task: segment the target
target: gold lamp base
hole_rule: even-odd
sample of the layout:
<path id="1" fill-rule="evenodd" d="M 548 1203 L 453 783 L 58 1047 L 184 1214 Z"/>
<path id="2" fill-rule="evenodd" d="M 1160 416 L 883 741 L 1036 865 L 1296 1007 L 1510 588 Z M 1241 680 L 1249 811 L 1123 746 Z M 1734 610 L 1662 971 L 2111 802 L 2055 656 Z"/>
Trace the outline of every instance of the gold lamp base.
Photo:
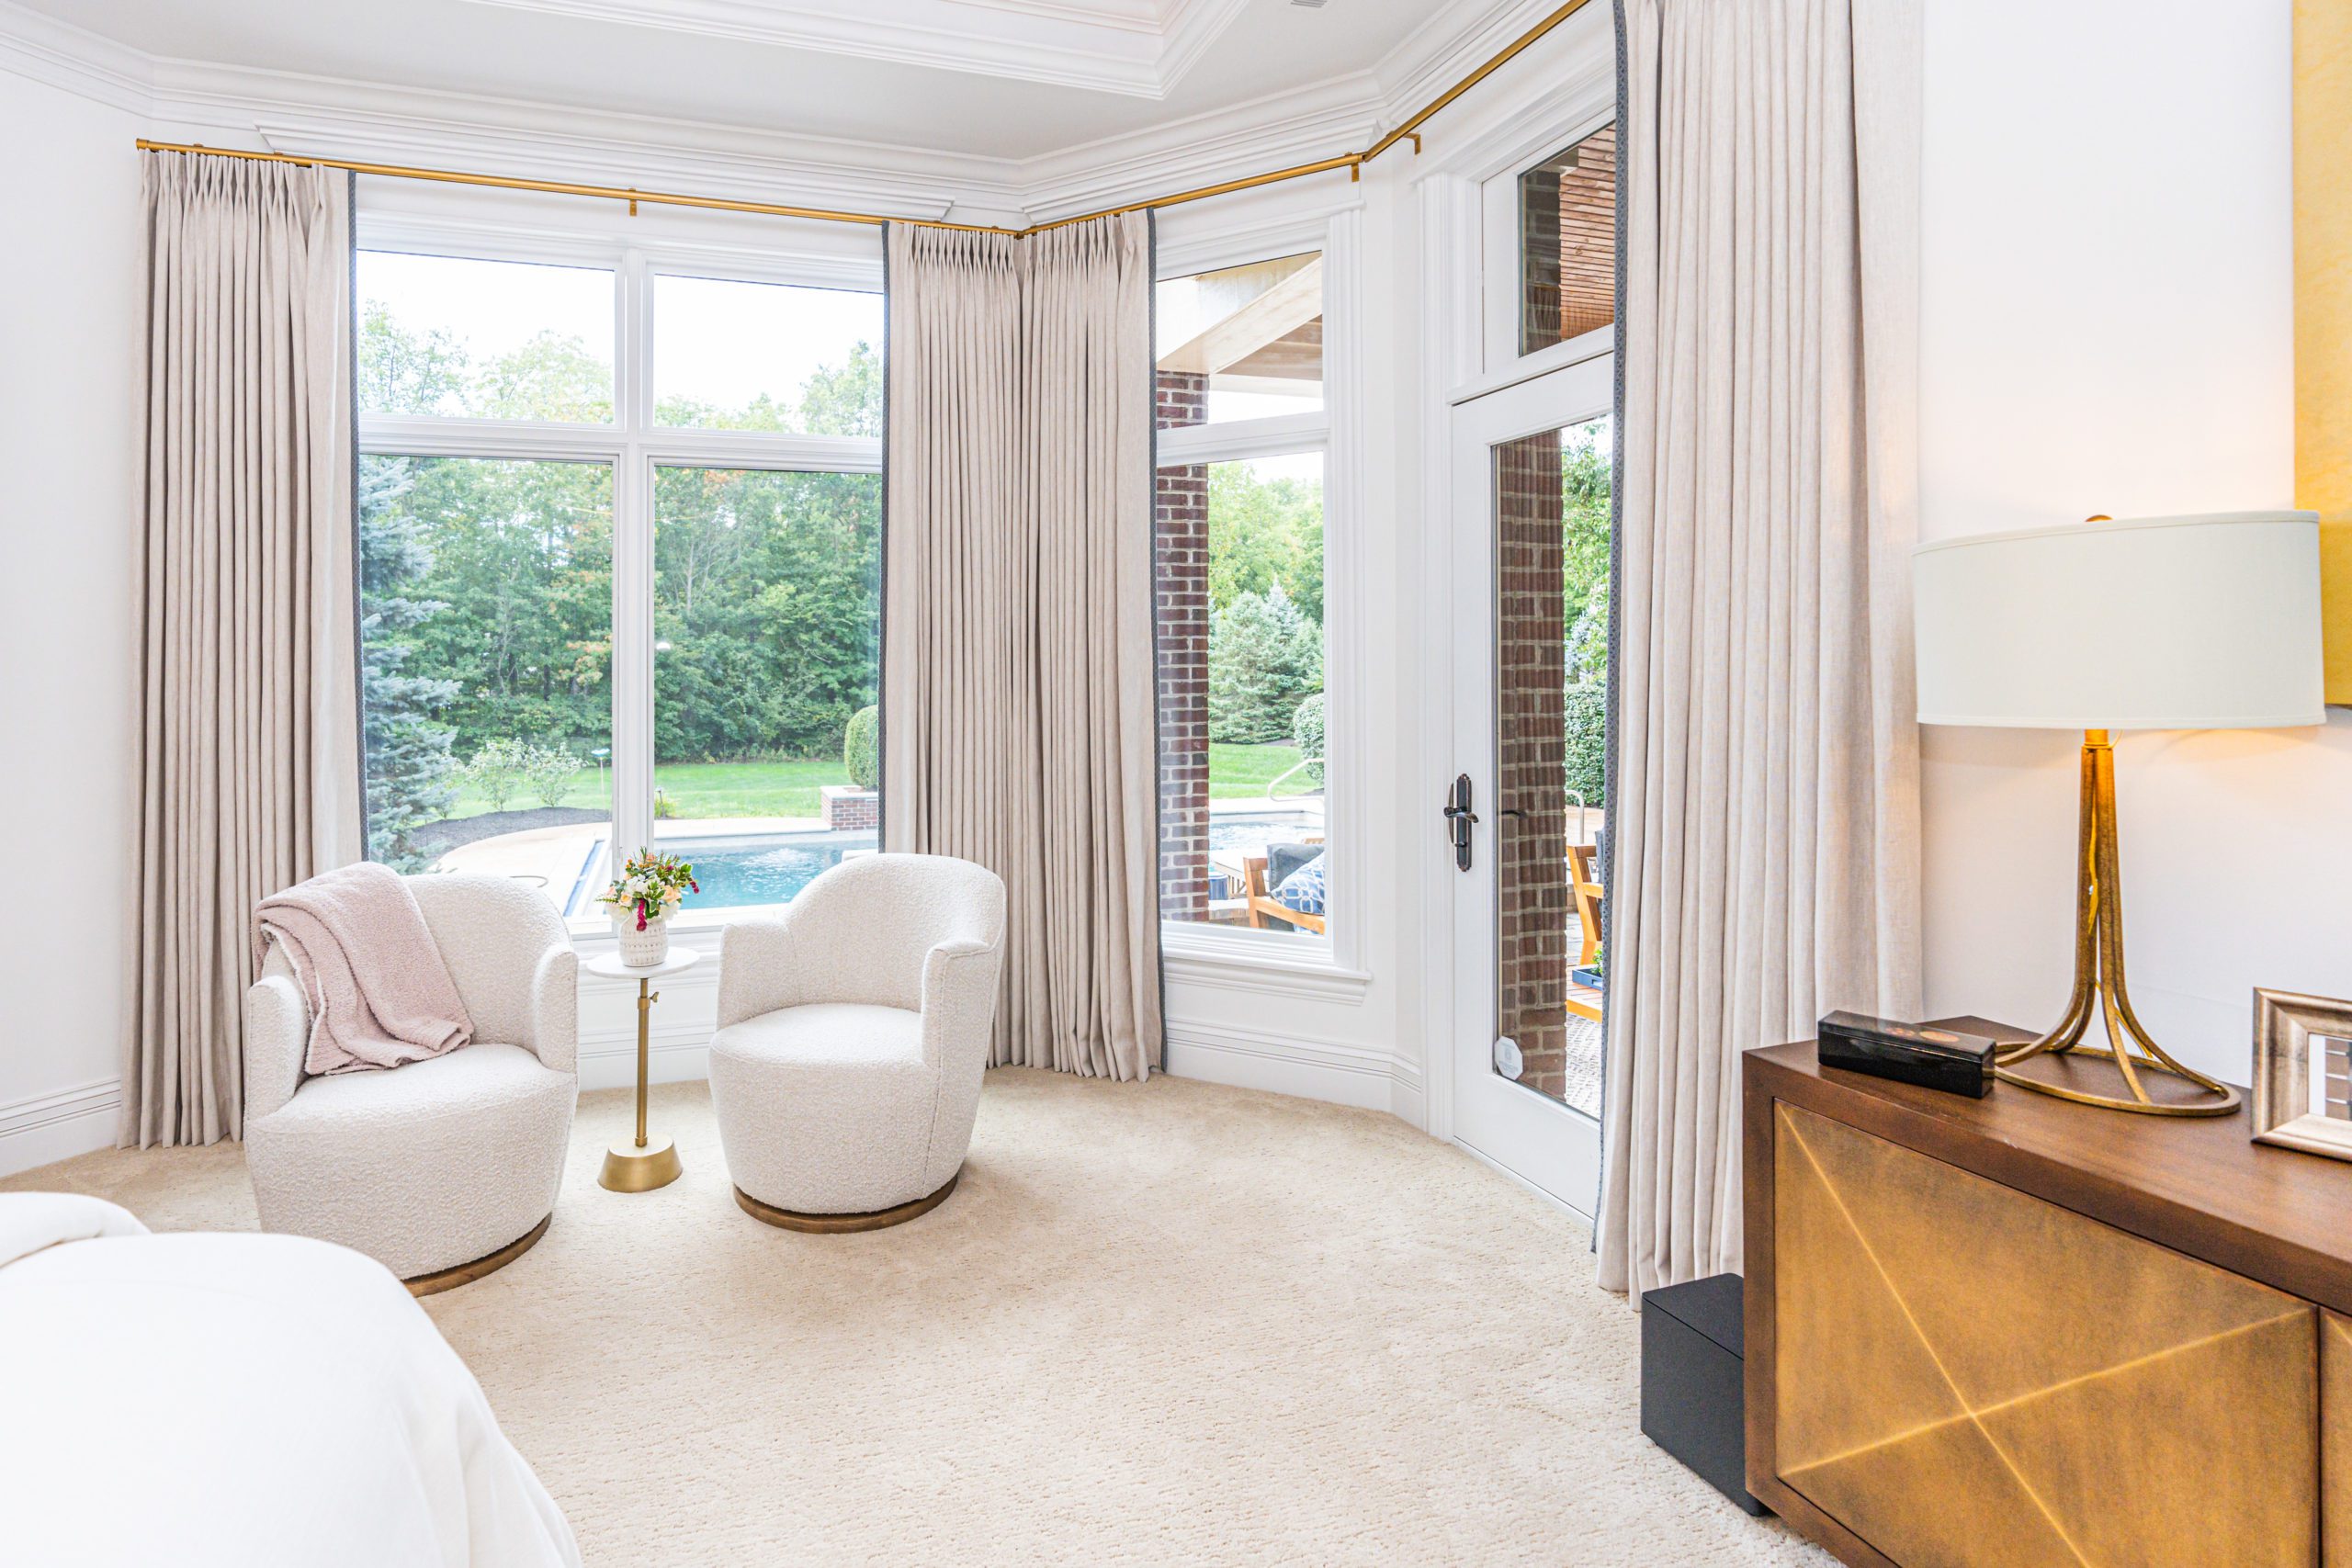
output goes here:
<path id="1" fill-rule="evenodd" d="M 2154 1043 L 2134 1015 L 2126 990 L 2112 751 L 2107 730 L 2086 730 L 2083 746 L 2077 895 L 2077 939 L 2073 994 L 2065 1015 L 2048 1034 L 1997 1057 L 1996 1074 L 2005 1083 L 2079 1103 L 2133 1113 L 2177 1117 L 2229 1115 L 2241 1104 L 2237 1089 L 2185 1066 Z M 2014 1070 L 2037 1056 L 2075 1055 L 2113 1064 L 2127 1095 L 2109 1095 Z M 2159 1073 L 2188 1085 L 2186 1098 L 2152 1096 L 2141 1075 Z M 2083 1046 L 2097 998 L 2109 1045 Z"/>
<path id="2" fill-rule="evenodd" d="M 659 1189 L 677 1179 L 683 1169 L 673 1139 L 666 1137 L 641 1146 L 639 1142 L 626 1141 L 608 1146 L 598 1181 L 603 1188 L 620 1192 L 640 1192 Z"/>

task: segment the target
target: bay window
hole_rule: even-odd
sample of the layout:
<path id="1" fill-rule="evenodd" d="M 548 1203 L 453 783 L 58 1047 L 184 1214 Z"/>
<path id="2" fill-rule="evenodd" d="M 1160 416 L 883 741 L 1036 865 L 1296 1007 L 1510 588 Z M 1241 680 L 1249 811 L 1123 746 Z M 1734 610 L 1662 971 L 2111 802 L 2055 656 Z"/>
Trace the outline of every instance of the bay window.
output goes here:
<path id="1" fill-rule="evenodd" d="M 820 868 L 877 845 L 882 305 L 878 269 L 825 263 L 823 276 L 746 276 L 747 263 L 615 248 L 609 254 L 461 254 L 465 243 L 381 243 L 363 231 L 359 281 L 361 661 L 368 854 L 397 868 L 484 871 L 527 881 L 586 930 L 603 921 L 593 897 L 616 860 L 655 842 L 695 861 L 704 891 L 687 901 L 687 916 L 784 903 Z"/>

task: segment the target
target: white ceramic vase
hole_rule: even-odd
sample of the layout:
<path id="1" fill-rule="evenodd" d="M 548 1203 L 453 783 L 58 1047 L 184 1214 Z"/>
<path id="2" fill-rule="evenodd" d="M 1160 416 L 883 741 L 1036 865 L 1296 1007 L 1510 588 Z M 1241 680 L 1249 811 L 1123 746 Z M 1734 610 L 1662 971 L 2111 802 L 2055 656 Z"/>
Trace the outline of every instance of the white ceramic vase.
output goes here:
<path id="1" fill-rule="evenodd" d="M 667 956 L 669 915 L 665 914 L 648 919 L 642 931 L 638 929 L 635 915 L 628 912 L 615 920 L 620 960 L 628 967 L 649 968 L 660 965 Z"/>

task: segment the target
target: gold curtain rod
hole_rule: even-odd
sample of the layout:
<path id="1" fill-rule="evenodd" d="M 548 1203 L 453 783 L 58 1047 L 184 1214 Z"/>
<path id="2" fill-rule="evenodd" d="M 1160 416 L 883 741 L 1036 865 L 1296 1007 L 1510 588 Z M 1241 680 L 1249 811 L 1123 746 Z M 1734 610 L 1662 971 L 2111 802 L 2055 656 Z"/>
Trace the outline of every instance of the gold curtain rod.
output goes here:
<path id="1" fill-rule="evenodd" d="M 1342 168 L 1357 179 L 1363 165 L 1408 138 L 1420 151 L 1419 126 L 1582 8 L 1589 0 L 1569 0 L 1366 150 L 1018 229 L 673 193 L 409 166 L 138 140 L 141 151 L 189 153 L 345 170 L 363 175 L 625 201 L 633 216 L 640 203 L 876 226 L 896 222 L 914 227 L 1022 237 L 1132 211 L 1160 209 Z"/>

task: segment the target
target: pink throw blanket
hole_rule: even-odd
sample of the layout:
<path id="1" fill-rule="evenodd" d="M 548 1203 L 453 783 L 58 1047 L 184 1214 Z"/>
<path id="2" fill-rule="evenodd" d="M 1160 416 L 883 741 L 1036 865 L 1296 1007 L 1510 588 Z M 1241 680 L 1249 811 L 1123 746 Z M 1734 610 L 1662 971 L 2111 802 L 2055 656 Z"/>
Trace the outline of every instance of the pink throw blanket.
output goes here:
<path id="1" fill-rule="evenodd" d="M 446 1053 L 470 1042 L 473 1025 L 414 899 L 397 874 L 370 862 L 332 870 L 261 901 L 255 913 L 254 953 L 257 969 L 273 937 L 285 948 L 312 1019 L 304 1071 L 315 1075 L 392 1067 Z"/>

